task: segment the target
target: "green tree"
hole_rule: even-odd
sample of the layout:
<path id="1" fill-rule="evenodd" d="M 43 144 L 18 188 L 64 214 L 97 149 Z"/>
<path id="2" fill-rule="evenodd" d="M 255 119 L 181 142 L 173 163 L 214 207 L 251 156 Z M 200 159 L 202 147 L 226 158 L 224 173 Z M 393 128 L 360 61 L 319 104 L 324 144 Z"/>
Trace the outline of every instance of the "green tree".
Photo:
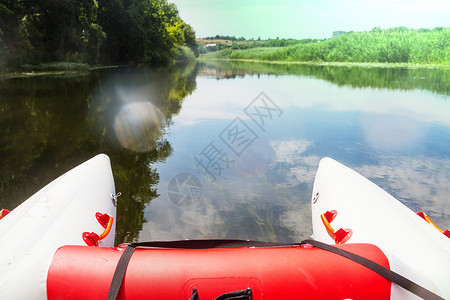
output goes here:
<path id="1" fill-rule="evenodd" d="M 42 0 L 0 0 L 0 53 L 2 58 L 0 62 L 0 71 L 4 71 L 13 67 L 17 68 L 26 63 L 35 63 L 55 61 L 86 62 L 90 64 L 111 63 L 124 63 L 137 62 L 162 63 L 170 61 L 178 54 L 178 47 L 186 45 L 195 50 L 195 33 L 191 26 L 183 22 L 175 5 L 164 0 L 60 0 L 56 1 Z"/>
<path id="2" fill-rule="evenodd" d="M 25 10 L 25 6 L 23 1 L 14 0 L 8 1 L 1 0 L 0 3 L 0 72 L 5 71 L 14 70 L 15 66 L 19 65 L 26 62 L 31 47 L 26 30 L 23 25 L 24 24 Z"/>

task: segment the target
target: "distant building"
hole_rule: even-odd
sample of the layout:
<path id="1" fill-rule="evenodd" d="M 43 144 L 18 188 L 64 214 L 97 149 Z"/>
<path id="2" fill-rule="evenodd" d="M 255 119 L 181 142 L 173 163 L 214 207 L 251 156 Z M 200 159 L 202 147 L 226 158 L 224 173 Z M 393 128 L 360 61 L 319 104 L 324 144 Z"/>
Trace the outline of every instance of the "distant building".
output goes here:
<path id="1" fill-rule="evenodd" d="M 218 49 L 218 48 L 217 44 L 213 43 L 215 44 L 212 43 L 210 44 L 206 44 L 205 47 L 207 52 L 217 51 Z"/>
<path id="2" fill-rule="evenodd" d="M 345 31 L 334 31 L 333 34 L 333 38 L 339 37 L 339 36 L 348 33 Z"/>

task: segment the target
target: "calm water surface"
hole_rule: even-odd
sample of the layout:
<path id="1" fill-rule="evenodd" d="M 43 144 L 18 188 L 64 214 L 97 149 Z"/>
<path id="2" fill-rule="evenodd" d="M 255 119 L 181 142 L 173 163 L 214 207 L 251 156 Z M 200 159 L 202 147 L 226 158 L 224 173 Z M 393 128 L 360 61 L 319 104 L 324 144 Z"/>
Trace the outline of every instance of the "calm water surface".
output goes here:
<path id="1" fill-rule="evenodd" d="M 220 62 L 202 62 L 195 65 L 165 69 L 127 68 L 91 72 L 85 74 L 0 80 L 0 127 L 2 134 L 0 146 L 0 206 L 13 208 L 55 177 L 101 151 L 111 156 L 117 191 L 122 193 L 118 207 L 117 243 L 135 240 L 161 240 L 195 238 L 233 238 L 278 241 L 298 241 L 311 235 L 310 198 L 315 174 L 320 158 L 329 156 L 349 166 L 375 182 L 413 210 L 423 210 L 441 227 L 450 227 L 450 69 L 399 69 L 261 64 Z"/>

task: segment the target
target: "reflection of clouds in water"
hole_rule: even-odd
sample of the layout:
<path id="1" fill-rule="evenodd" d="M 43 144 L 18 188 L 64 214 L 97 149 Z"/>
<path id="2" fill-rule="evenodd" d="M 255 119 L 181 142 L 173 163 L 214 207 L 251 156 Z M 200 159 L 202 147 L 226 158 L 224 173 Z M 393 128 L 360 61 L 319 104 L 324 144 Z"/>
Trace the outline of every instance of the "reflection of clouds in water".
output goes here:
<path id="1" fill-rule="evenodd" d="M 312 142 L 305 140 L 300 140 L 292 139 L 294 140 L 280 141 L 270 141 L 269 143 L 275 152 L 274 163 L 285 163 L 289 165 L 293 165 L 297 163 L 303 157 L 304 157 L 303 153 L 311 146 L 312 146 Z"/>
<path id="2" fill-rule="evenodd" d="M 386 116 L 366 117 L 363 121 L 363 126 L 367 142 L 372 146 L 378 149 L 390 151 L 393 150 L 400 150 L 412 148 L 421 141 L 423 134 L 421 129 L 417 123 L 408 118 L 391 115 L 392 116 Z"/>
<path id="3" fill-rule="evenodd" d="M 399 199 L 403 201 L 408 207 L 416 212 L 422 210 L 432 217 L 434 222 L 443 227 L 450 227 L 450 224 L 444 224 L 443 221 L 448 219 L 450 215 L 450 171 L 444 167 L 450 165 L 450 160 L 446 159 L 426 157 L 413 158 L 409 157 L 399 156 L 382 158 L 379 165 L 367 165 L 353 168 L 358 172 L 376 183 Z"/>
<path id="4" fill-rule="evenodd" d="M 415 158 L 397 155 L 394 157 L 380 157 L 379 165 L 366 165 L 355 167 L 350 166 L 354 170 L 373 181 L 402 201 L 411 209 L 416 211 L 425 210 L 442 227 L 450 227 L 450 224 L 443 224 L 450 214 L 450 172 L 444 167 L 450 165 L 450 159 L 423 157 Z M 289 140 L 285 141 L 271 141 L 270 145 L 276 154 L 271 167 L 286 173 L 286 186 L 294 186 L 302 183 L 311 184 L 314 180 L 320 157 L 316 155 L 306 155 L 309 149 L 314 149 L 313 142 L 306 140 Z M 296 222 L 295 215 L 291 218 L 289 212 L 285 214 L 288 223 Z M 417 137 L 410 139 L 411 135 L 406 134 L 402 141 L 408 144 Z M 396 146 L 403 146 L 399 142 Z"/>
<path id="5" fill-rule="evenodd" d="M 217 207 L 210 202 L 212 201 L 207 201 L 207 197 L 202 197 L 194 206 L 182 208 L 176 206 L 163 194 L 159 199 L 153 200 L 147 212 L 148 216 L 145 217 L 149 220 L 145 224 L 140 236 L 140 240 L 164 240 L 195 239 L 222 237 L 221 232 L 224 226 L 221 210 L 226 209 L 226 206 Z"/>
<path id="6" fill-rule="evenodd" d="M 153 201 L 147 210 L 146 217 L 149 221 L 145 224 L 140 236 L 141 240 L 150 239 L 154 240 L 161 239 L 175 239 L 228 238 L 267 240 L 276 240 L 292 236 L 292 234 L 277 234 L 280 230 L 289 231 L 275 224 L 279 224 L 278 215 L 274 211 L 285 211 L 288 204 L 298 206 L 291 195 L 292 191 L 269 184 L 260 178 L 254 178 L 244 182 L 239 178 L 230 178 L 219 182 L 211 183 L 203 182 L 203 191 L 201 199 L 194 206 L 182 208 L 174 206 L 162 191 L 160 198 Z M 290 201 L 284 201 L 288 197 Z"/>
<path id="7" fill-rule="evenodd" d="M 242 176 L 222 178 L 214 183 L 203 182 L 203 192 L 202 199 L 194 206 L 182 209 L 171 204 L 160 188 L 161 198 L 153 200 L 147 211 L 147 218 L 149 222 L 145 224 L 140 236 L 141 240 L 200 238 L 233 238 L 281 241 L 297 241 L 307 238 L 311 233 L 310 192 L 319 160 L 318 156 L 305 156 L 305 152 L 309 150 L 313 145 L 309 140 L 288 140 L 286 141 L 274 141 L 268 142 L 275 154 L 271 164 L 267 170 L 258 176 L 251 176 L 242 181 Z M 273 173 L 283 172 L 272 177 Z M 162 181 L 160 187 L 166 186 Z"/>
<path id="8" fill-rule="evenodd" d="M 286 187 L 268 181 L 264 174 L 259 177 L 250 178 L 244 181 L 239 177 L 224 179 L 214 183 L 203 182 L 203 192 L 202 197 L 193 207 L 181 208 L 172 205 L 165 195 L 164 191 L 160 190 L 161 197 L 152 201 L 147 210 L 146 217 L 149 221 L 141 232 L 140 240 L 150 239 L 155 240 L 159 239 L 212 238 L 230 238 L 277 241 L 293 241 L 307 238 L 311 232 L 311 219 L 307 205 L 309 201 L 309 193 L 305 194 L 297 189 Z M 164 186 L 163 182 L 160 186 Z"/>
<path id="9" fill-rule="evenodd" d="M 309 203 L 305 205 L 299 205 L 295 207 L 291 207 L 290 209 L 286 210 L 280 214 L 279 218 L 281 226 L 289 229 L 292 233 L 290 237 L 293 241 L 299 241 L 308 238 L 312 233 L 312 224 L 311 220 L 312 218 L 311 207 Z"/>
<path id="10" fill-rule="evenodd" d="M 320 157 L 313 155 L 306 156 L 305 154 L 313 145 L 312 141 L 305 140 L 294 139 L 290 140 L 282 141 L 277 140 L 268 142 L 275 153 L 275 156 L 271 165 L 272 168 L 278 168 L 282 170 L 286 170 L 286 185 L 291 186 L 295 186 L 301 183 L 311 184 L 314 179 Z"/>
<path id="11" fill-rule="evenodd" d="M 447 97 L 440 98 L 430 92 L 404 91 L 381 89 L 338 87 L 325 81 L 309 78 L 283 76 L 279 78 L 265 75 L 258 78 L 252 78 L 248 77 L 244 80 L 219 81 L 208 79 L 199 79 L 197 92 L 186 99 L 178 120 L 185 125 L 200 123 L 206 119 L 234 119 L 237 114 L 242 114 L 242 109 L 255 98 L 260 91 L 264 91 L 284 112 L 294 108 L 320 107 L 327 111 L 344 112 L 357 112 L 391 116 L 395 115 L 413 119 L 417 121 L 438 123 L 448 126 L 450 125 L 450 101 L 446 101 Z M 213 94 L 204 91 L 215 91 Z"/>
<path id="12" fill-rule="evenodd" d="M 190 126 L 195 125 L 201 123 L 206 120 L 219 120 L 223 119 L 226 120 L 230 120 L 236 118 L 237 113 L 231 112 L 227 112 L 223 110 L 212 109 L 204 108 L 195 108 L 189 107 L 190 102 L 186 101 L 185 102 L 183 109 L 179 116 L 175 116 L 174 121 L 179 126 Z"/>
<path id="13" fill-rule="evenodd" d="M 249 176 L 243 181 L 241 176 L 222 178 L 214 183 L 203 183 L 203 192 L 202 199 L 194 206 L 182 209 L 171 204 L 161 189 L 162 196 L 152 202 L 147 211 L 149 222 L 145 224 L 140 236 L 141 240 L 200 238 L 233 238 L 280 241 L 297 241 L 307 238 L 311 233 L 310 192 L 320 157 L 312 156 L 305 156 L 305 152 L 313 145 L 309 140 L 288 140 L 286 141 L 274 141 L 268 142 L 275 154 L 270 166 L 266 171 L 258 176 Z M 273 178 L 271 173 L 283 172 Z M 164 183 L 159 184 L 163 187 Z"/>
<path id="14" fill-rule="evenodd" d="M 179 208 L 172 204 L 165 194 L 164 188 L 160 188 L 161 197 L 153 201 L 147 209 L 146 216 L 148 221 L 141 232 L 140 240 L 158 240 L 194 238 L 233 238 L 281 241 L 298 241 L 311 235 L 311 222 L 310 201 L 312 187 L 320 158 L 312 141 L 300 139 L 270 141 L 269 145 L 274 154 L 269 167 L 264 174 L 243 179 L 239 176 L 222 178 L 216 183 L 203 182 L 204 192 L 199 202 L 188 208 Z M 442 228 L 450 227 L 450 224 L 444 224 L 450 214 L 449 198 L 450 192 L 450 172 L 444 167 L 450 165 L 450 159 L 443 160 L 436 158 L 422 157 L 414 158 L 398 155 L 394 156 L 380 156 L 378 165 L 348 165 L 353 169 L 371 180 L 403 202 L 414 211 L 423 210 Z M 167 183 L 161 182 L 160 187 L 167 186 Z"/>

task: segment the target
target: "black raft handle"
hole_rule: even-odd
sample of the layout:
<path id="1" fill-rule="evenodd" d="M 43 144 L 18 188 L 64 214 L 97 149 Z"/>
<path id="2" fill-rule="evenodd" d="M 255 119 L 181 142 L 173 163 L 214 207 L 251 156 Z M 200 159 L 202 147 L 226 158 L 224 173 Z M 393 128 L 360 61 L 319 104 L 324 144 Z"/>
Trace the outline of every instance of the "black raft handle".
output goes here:
<path id="1" fill-rule="evenodd" d="M 229 292 L 221 295 L 214 299 L 217 300 L 252 300 L 252 291 L 249 287 L 248 289 Z M 199 300 L 198 291 L 194 288 L 192 292 L 192 294 L 189 300 Z"/>

